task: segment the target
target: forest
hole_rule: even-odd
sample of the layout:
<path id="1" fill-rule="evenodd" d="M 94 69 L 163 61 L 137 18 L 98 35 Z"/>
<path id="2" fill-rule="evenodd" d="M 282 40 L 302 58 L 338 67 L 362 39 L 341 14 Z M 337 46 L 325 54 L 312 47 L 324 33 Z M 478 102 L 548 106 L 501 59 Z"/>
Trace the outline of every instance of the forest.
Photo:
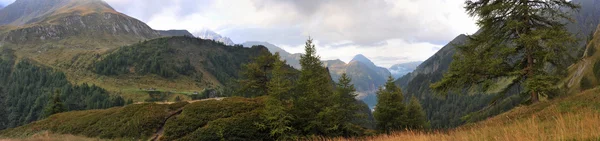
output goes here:
<path id="1" fill-rule="evenodd" d="M 40 67 L 27 60 L 16 62 L 10 54 L 10 51 L 4 51 L 1 59 L 0 57 L 0 73 L 2 80 L 0 80 L 0 107 L 5 107 L 0 109 L 0 129 L 12 128 L 45 118 L 53 114 L 60 112 L 96 109 L 103 109 L 118 106 L 122 106 L 126 104 L 126 100 L 119 96 L 110 95 L 107 91 L 94 85 L 90 85 L 86 84 L 78 85 L 71 84 L 66 78 L 65 74 L 59 71 L 48 68 Z M 60 109 L 57 111 L 51 108 Z"/>

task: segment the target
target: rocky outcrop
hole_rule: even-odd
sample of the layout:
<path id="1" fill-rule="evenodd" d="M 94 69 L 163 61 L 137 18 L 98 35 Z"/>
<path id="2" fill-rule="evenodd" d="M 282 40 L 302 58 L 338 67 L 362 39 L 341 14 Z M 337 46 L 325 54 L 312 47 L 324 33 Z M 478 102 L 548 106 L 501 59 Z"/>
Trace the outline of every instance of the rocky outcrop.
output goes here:
<path id="1" fill-rule="evenodd" d="M 72 15 L 66 15 L 53 21 L 53 23 L 33 24 L 34 25 L 15 29 L 6 33 L 2 40 L 3 41 L 16 44 L 52 40 L 59 40 L 75 36 L 99 37 L 103 37 L 108 35 L 113 36 L 126 36 L 141 39 L 149 39 L 159 37 L 159 33 L 148 26 L 144 23 L 136 19 L 121 14 L 109 13 L 91 13 L 93 14 L 81 15 L 74 14 Z"/>

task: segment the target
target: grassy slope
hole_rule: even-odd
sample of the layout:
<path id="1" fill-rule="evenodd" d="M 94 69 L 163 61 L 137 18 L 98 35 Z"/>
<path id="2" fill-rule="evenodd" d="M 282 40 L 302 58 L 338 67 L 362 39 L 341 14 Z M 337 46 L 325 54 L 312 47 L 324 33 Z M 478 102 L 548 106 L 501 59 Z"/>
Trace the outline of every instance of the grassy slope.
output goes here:
<path id="1" fill-rule="evenodd" d="M 569 67 L 569 75 L 563 82 L 570 95 L 552 100 L 528 106 L 517 107 L 510 111 L 477 123 L 470 124 L 445 132 L 426 133 L 418 132 L 401 132 L 386 136 L 380 136 L 369 138 L 369 140 L 600 140 L 600 107 L 600 78 L 594 72 L 596 64 L 600 62 L 600 29 L 595 34 L 593 39 L 588 44 L 588 49 L 585 56 L 577 63 Z"/>
<path id="2" fill-rule="evenodd" d="M 0 140 L 5 139 L 24 139 L 28 140 L 45 139 L 57 140 L 61 138 L 73 138 L 76 140 L 113 139 L 122 140 L 143 140 L 155 137 L 160 137 L 164 140 L 195 140 L 199 139 L 208 140 L 218 140 L 222 139 L 227 140 L 244 139 L 263 140 L 268 137 L 268 132 L 262 131 L 254 124 L 263 122 L 258 114 L 262 111 L 264 97 L 252 99 L 234 97 L 220 100 L 210 100 L 200 101 L 189 104 L 185 102 L 170 104 L 136 104 L 123 107 L 100 110 L 94 110 L 70 112 L 58 114 L 43 120 L 19 127 L 0 131 Z M 164 126 L 163 134 L 156 134 L 159 128 Z M 169 118 L 170 114 L 175 116 Z"/>
<path id="3" fill-rule="evenodd" d="M 470 124 L 445 132 L 435 132 L 431 133 L 415 132 L 410 131 L 406 132 L 400 132 L 389 135 L 385 135 L 367 138 L 367 140 L 420 140 L 427 141 L 450 140 L 478 141 L 481 140 L 504 140 L 508 141 L 517 140 L 596 140 L 600 139 L 600 112 L 600 89 L 592 89 L 579 94 L 540 103 L 528 106 L 518 107 L 506 113 L 493 117 L 481 122 Z M 348 139 L 351 140 L 363 140 L 361 139 Z M 335 139 L 338 140 L 349 140 L 347 139 Z"/>
<path id="4" fill-rule="evenodd" d="M 600 30 L 597 30 L 593 37 L 595 37 L 588 42 L 586 54 L 580 61 L 570 67 L 569 68 L 569 74 L 568 79 L 565 80 L 565 87 L 568 88 L 569 93 L 577 93 L 585 90 L 591 88 L 591 86 L 595 86 L 600 85 L 600 74 L 594 74 L 595 69 L 599 69 L 600 66 L 596 66 L 600 61 Z"/>

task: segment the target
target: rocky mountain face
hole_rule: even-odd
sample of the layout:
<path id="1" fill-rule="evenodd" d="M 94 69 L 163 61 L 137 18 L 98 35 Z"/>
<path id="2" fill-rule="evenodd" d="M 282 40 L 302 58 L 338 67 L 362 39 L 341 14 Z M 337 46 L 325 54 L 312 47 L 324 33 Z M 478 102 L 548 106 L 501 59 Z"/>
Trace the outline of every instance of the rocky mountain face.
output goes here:
<path id="1" fill-rule="evenodd" d="M 148 39 L 159 37 L 159 33 L 155 31 L 141 21 L 115 11 L 112 7 L 100 0 L 19 0 L 0 11 L 0 24 L 5 25 L 0 29 L 5 31 L 0 40 L 6 42 L 16 44 L 22 44 L 52 41 L 56 41 L 73 37 L 78 38 L 100 38 L 109 35 L 113 37 L 122 36 L 128 38 L 116 38 L 119 39 L 137 40 Z"/>
<path id="2" fill-rule="evenodd" d="M 193 37 L 195 36 L 188 31 L 186 30 L 157 30 L 160 34 L 160 35 L 164 37 L 173 36 L 184 36 Z"/>
<path id="3" fill-rule="evenodd" d="M 565 86 L 569 93 L 578 93 L 595 87 L 600 85 L 600 25 L 598 25 L 598 29 L 593 35 L 591 39 L 586 40 L 587 48 L 583 58 L 579 61 L 570 67 L 568 71 L 569 73 L 568 77 L 564 80 Z"/>
<path id="4" fill-rule="evenodd" d="M 329 68 L 332 77 L 336 82 L 342 74 L 345 73 L 351 78 L 354 85 L 358 93 L 358 97 L 357 98 L 362 100 L 366 103 L 372 108 L 376 103 L 376 92 L 380 86 L 384 85 L 387 79 L 391 74 L 387 69 L 380 67 L 376 66 L 372 61 L 363 55 L 359 55 L 355 56 L 354 59 L 347 64 L 340 60 L 333 60 L 323 61 L 324 65 Z"/>
<path id="5" fill-rule="evenodd" d="M 388 69 L 391 73 L 394 78 L 394 79 L 398 79 L 403 76 L 413 71 L 422 63 L 423 63 L 422 61 L 419 61 L 415 62 L 411 62 L 398 64 L 394 65 Z"/>
<path id="6" fill-rule="evenodd" d="M 206 29 L 205 29 L 195 33 L 193 34 L 200 38 L 205 39 L 213 40 L 219 42 L 224 43 L 225 45 L 229 45 L 231 46 L 236 44 L 230 39 L 230 38 L 222 36 L 219 34 L 213 31 Z"/>
<path id="7" fill-rule="evenodd" d="M 259 45 L 265 46 L 270 52 L 274 54 L 274 53 L 279 52 L 280 55 L 282 60 L 285 60 L 287 64 L 297 69 L 301 69 L 301 66 L 299 62 L 300 58 L 302 55 L 303 54 L 299 53 L 292 54 L 277 46 L 267 42 L 249 41 L 248 42 L 244 42 L 242 45 L 245 47 L 250 47 L 254 46 Z"/>

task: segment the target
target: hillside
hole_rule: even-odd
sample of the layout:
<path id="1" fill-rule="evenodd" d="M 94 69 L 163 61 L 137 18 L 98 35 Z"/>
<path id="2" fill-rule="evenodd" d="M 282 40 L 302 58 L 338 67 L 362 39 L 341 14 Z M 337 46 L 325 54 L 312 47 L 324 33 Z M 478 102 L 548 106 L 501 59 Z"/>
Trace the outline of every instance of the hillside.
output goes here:
<path id="1" fill-rule="evenodd" d="M 397 80 L 396 83 L 402 87 L 407 96 L 415 96 L 419 97 L 421 101 L 429 119 L 432 123 L 432 127 L 441 128 L 454 127 L 466 123 L 462 118 L 472 112 L 479 111 L 495 99 L 493 95 L 486 95 L 482 93 L 488 94 L 491 92 L 467 91 L 468 95 L 451 95 L 447 97 L 440 97 L 433 94 L 430 89 L 430 84 L 439 81 L 448 69 L 450 63 L 452 62 L 455 51 L 453 44 L 461 43 L 465 41 L 464 36 L 461 35 L 448 44 L 437 53 L 421 64 L 416 70 Z M 591 33 L 595 28 L 600 20 L 598 16 L 599 11 L 597 7 L 600 1 L 596 0 L 575 0 L 574 3 L 578 3 L 582 6 L 579 12 L 573 12 L 573 18 L 576 22 L 567 24 L 568 30 L 582 40 L 581 46 L 573 47 L 568 49 L 568 53 L 572 55 L 572 58 L 565 58 L 563 63 L 567 64 L 571 64 L 581 57 L 585 51 L 585 43 Z M 487 108 L 488 112 L 470 120 L 473 121 L 483 119 L 488 116 L 503 112 L 519 104 L 521 100 L 516 94 L 520 93 L 518 87 L 509 87 L 510 78 L 499 80 L 498 87 L 508 88 L 508 92 L 506 92 L 501 101 L 494 101 L 499 103 L 495 107 Z"/>
<path id="2" fill-rule="evenodd" d="M 0 47 L 13 50 L 17 59 L 26 58 L 44 65 L 59 69 L 66 72 L 70 80 L 74 72 L 79 72 L 90 65 L 94 57 L 107 51 L 118 47 L 135 43 L 140 41 L 159 37 L 159 33 L 155 31 L 141 21 L 118 12 L 101 0 L 18 0 L 8 6 L 0 11 L 3 26 L 0 26 Z"/>
<path id="3" fill-rule="evenodd" d="M 401 140 L 437 141 L 442 140 L 459 140 L 468 141 L 491 140 L 509 141 L 520 140 L 597 140 L 600 136 L 600 118 L 600 97 L 598 94 L 600 90 L 596 88 L 562 98 L 538 103 L 533 105 L 517 107 L 508 112 L 496 116 L 480 122 L 466 125 L 446 131 L 428 133 L 407 131 L 408 132 L 399 132 L 389 135 L 384 135 L 358 139 L 361 140 L 394 141 Z M 349 140 L 347 139 L 335 139 L 338 140 Z"/>
<path id="4" fill-rule="evenodd" d="M 586 51 L 583 58 L 578 62 L 569 67 L 569 75 L 565 81 L 565 85 L 569 93 L 576 93 L 590 89 L 596 86 L 600 85 L 600 28 L 598 28 L 593 37 L 595 37 L 587 41 Z"/>
<path id="5" fill-rule="evenodd" d="M 184 36 L 193 37 L 195 36 L 188 31 L 186 30 L 157 30 L 160 34 L 160 35 L 164 37 L 173 36 Z"/>
<path id="6" fill-rule="evenodd" d="M 233 82 L 238 79 L 242 69 L 242 65 L 249 62 L 256 56 L 269 52 L 263 47 L 246 48 L 239 46 L 227 46 L 218 42 L 191 37 L 178 36 L 174 37 L 166 37 L 147 41 L 117 49 L 97 59 L 89 71 L 94 74 L 88 74 L 100 79 L 87 79 L 90 77 L 83 77 L 75 81 L 89 83 L 98 85 L 127 95 L 131 98 L 143 98 L 148 96 L 140 95 L 146 93 L 143 89 L 153 89 L 178 94 L 190 94 L 196 92 L 201 92 L 205 89 L 226 88 L 222 86 L 233 87 Z"/>
<path id="7" fill-rule="evenodd" d="M 201 139 L 206 140 L 223 139 L 227 140 L 244 138 L 257 140 L 264 139 L 268 136 L 253 125 L 262 122 L 257 115 L 264 106 L 262 103 L 262 98 L 253 99 L 237 98 L 226 98 L 221 100 L 219 99 L 208 100 L 190 103 L 184 102 L 169 104 L 155 104 L 151 103 L 141 104 L 136 104 L 128 106 L 101 110 L 80 111 L 57 114 L 43 120 L 24 126 L 7 130 L 0 131 L 0 139 L 8 137 L 13 138 L 19 138 L 28 137 L 37 133 L 48 131 L 59 134 L 69 134 L 94 138 L 111 139 L 140 140 L 156 139 L 167 140 L 178 140 Z M 225 136 L 228 138 L 221 138 Z"/>

